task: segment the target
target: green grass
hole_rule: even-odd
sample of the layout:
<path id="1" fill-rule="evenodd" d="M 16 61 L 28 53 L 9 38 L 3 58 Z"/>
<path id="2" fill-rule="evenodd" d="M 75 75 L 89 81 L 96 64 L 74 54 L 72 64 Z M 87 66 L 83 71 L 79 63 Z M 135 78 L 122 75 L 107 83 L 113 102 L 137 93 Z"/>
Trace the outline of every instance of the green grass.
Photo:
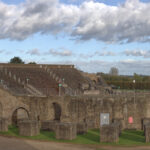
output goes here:
<path id="1" fill-rule="evenodd" d="M 98 129 L 92 129 L 88 131 L 88 133 L 81 135 L 77 135 L 77 138 L 73 140 L 69 141 L 70 140 L 57 140 L 55 137 L 55 136 L 54 132 L 42 131 L 41 131 L 39 135 L 35 136 L 29 137 L 20 136 L 19 133 L 18 128 L 17 128 L 14 126 L 10 126 L 8 132 L 0 132 L 1 135 L 13 136 L 21 138 L 24 138 L 38 140 L 45 140 L 61 142 L 65 142 L 81 144 L 88 144 L 105 145 L 110 145 L 127 146 L 144 145 L 150 145 L 150 143 L 145 143 L 145 141 L 144 132 L 142 131 L 129 130 L 123 131 L 121 135 L 118 143 L 100 143 L 99 131 Z"/>

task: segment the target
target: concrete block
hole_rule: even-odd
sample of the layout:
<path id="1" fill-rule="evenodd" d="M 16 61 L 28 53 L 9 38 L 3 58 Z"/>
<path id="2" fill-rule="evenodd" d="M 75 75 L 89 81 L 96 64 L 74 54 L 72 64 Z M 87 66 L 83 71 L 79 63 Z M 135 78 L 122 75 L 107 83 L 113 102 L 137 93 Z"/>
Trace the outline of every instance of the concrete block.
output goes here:
<path id="1" fill-rule="evenodd" d="M 145 125 L 150 124 L 150 118 L 143 118 L 142 121 L 142 130 L 144 130 L 145 126 Z"/>
<path id="2" fill-rule="evenodd" d="M 118 142 L 119 140 L 119 133 L 118 135 L 119 131 L 118 126 L 117 124 L 111 124 L 109 125 L 104 125 L 100 127 L 100 142 Z"/>
<path id="3" fill-rule="evenodd" d="M 40 133 L 39 122 L 38 121 L 30 120 L 23 120 L 25 121 L 20 121 L 19 124 L 19 135 L 24 136 L 35 136 L 39 134 Z"/>
<path id="4" fill-rule="evenodd" d="M 145 140 L 146 142 L 150 142 L 150 125 L 145 125 Z"/>
<path id="5" fill-rule="evenodd" d="M 123 119 L 118 118 L 114 118 L 113 121 L 114 124 L 118 124 L 118 129 L 119 127 L 118 132 L 119 130 L 119 136 L 121 136 L 121 132 L 124 128 Z"/>
<path id="6" fill-rule="evenodd" d="M 3 132 L 9 131 L 8 130 L 8 119 L 4 118 L 0 118 L 0 131 Z"/>
<path id="7" fill-rule="evenodd" d="M 56 139 L 57 139 L 72 140 L 76 138 L 77 132 L 76 128 L 76 124 L 72 123 L 57 123 L 56 125 L 55 136 L 56 134 Z"/>
<path id="8" fill-rule="evenodd" d="M 59 121 L 48 120 L 46 121 L 41 122 L 41 130 L 51 131 L 55 131 L 56 127 L 56 125 L 58 122 Z"/>

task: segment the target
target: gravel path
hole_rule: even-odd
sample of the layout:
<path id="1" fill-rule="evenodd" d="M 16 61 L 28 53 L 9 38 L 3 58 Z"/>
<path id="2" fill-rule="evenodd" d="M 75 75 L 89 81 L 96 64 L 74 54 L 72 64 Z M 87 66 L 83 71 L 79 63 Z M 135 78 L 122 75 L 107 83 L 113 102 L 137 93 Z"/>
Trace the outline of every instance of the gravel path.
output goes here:
<path id="1" fill-rule="evenodd" d="M 60 143 L 52 142 L 44 142 L 31 140 L 27 140 L 14 138 L 9 138 L 0 136 L 0 150 L 96 150 L 93 148 L 89 148 L 85 146 L 73 144 Z"/>
<path id="2" fill-rule="evenodd" d="M 74 144 L 63 143 L 51 142 L 46 142 L 31 140 L 21 139 L 15 138 L 11 138 L 0 136 L 0 150 L 150 150 L 150 146 L 131 147 L 125 147 L 107 146 L 96 146 L 92 145 L 90 146 Z"/>

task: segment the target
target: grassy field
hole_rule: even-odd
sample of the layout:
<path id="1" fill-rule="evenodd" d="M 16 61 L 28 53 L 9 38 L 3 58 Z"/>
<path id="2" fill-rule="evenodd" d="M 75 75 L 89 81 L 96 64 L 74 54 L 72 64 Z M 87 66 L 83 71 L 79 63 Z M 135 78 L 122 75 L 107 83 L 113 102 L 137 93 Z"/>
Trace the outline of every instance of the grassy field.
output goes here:
<path id="1" fill-rule="evenodd" d="M 61 142 L 75 143 L 82 144 L 88 144 L 105 145 L 110 145 L 127 146 L 144 145 L 150 145 L 150 143 L 145 143 L 145 141 L 144 132 L 142 131 L 129 130 L 123 131 L 118 143 L 100 143 L 99 130 L 97 129 L 92 129 L 88 131 L 89 132 L 83 135 L 78 135 L 76 139 L 70 141 L 68 140 L 59 140 L 55 139 L 55 135 L 54 132 L 42 131 L 41 131 L 39 135 L 30 137 L 24 137 L 19 135 L 19 133 L 18 128 L 14 127 L 15 126 L 10 126 L 8 132 L 0 132 L 1 135 L 13 136 L 23 138 L 38 140 L 45 140 Z"/>

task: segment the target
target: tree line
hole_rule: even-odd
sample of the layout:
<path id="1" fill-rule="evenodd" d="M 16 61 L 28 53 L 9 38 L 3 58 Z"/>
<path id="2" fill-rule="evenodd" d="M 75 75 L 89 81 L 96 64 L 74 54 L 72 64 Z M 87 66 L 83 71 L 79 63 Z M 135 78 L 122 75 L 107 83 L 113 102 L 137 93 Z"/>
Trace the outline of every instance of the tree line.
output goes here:
<path id="1" fill-rule="evenodd" d="M 150 76 L 147 76 L 139 75 L 135 73 L 134 74 L 133 76 L 129 76 L 115 75 L 101 73 L 101 75 L 108 85 L 112 85 L 111 86 L 116 88 L 119 89 L 128 89 L 132 90 L 130 89 L 134 90 L 132 89 L 146 90 L 150 90 Z"/>
<path id="2" fill-rule="evenodd" d="M 25 63 L 20 57 L 16 57 L 16 56 L 12 58 L 11 58 L 9 62 L 9 63 L 14 64 L 25 64 Z M 34 62 L 30 62 L 27 64 L 37 64 Z"/>

